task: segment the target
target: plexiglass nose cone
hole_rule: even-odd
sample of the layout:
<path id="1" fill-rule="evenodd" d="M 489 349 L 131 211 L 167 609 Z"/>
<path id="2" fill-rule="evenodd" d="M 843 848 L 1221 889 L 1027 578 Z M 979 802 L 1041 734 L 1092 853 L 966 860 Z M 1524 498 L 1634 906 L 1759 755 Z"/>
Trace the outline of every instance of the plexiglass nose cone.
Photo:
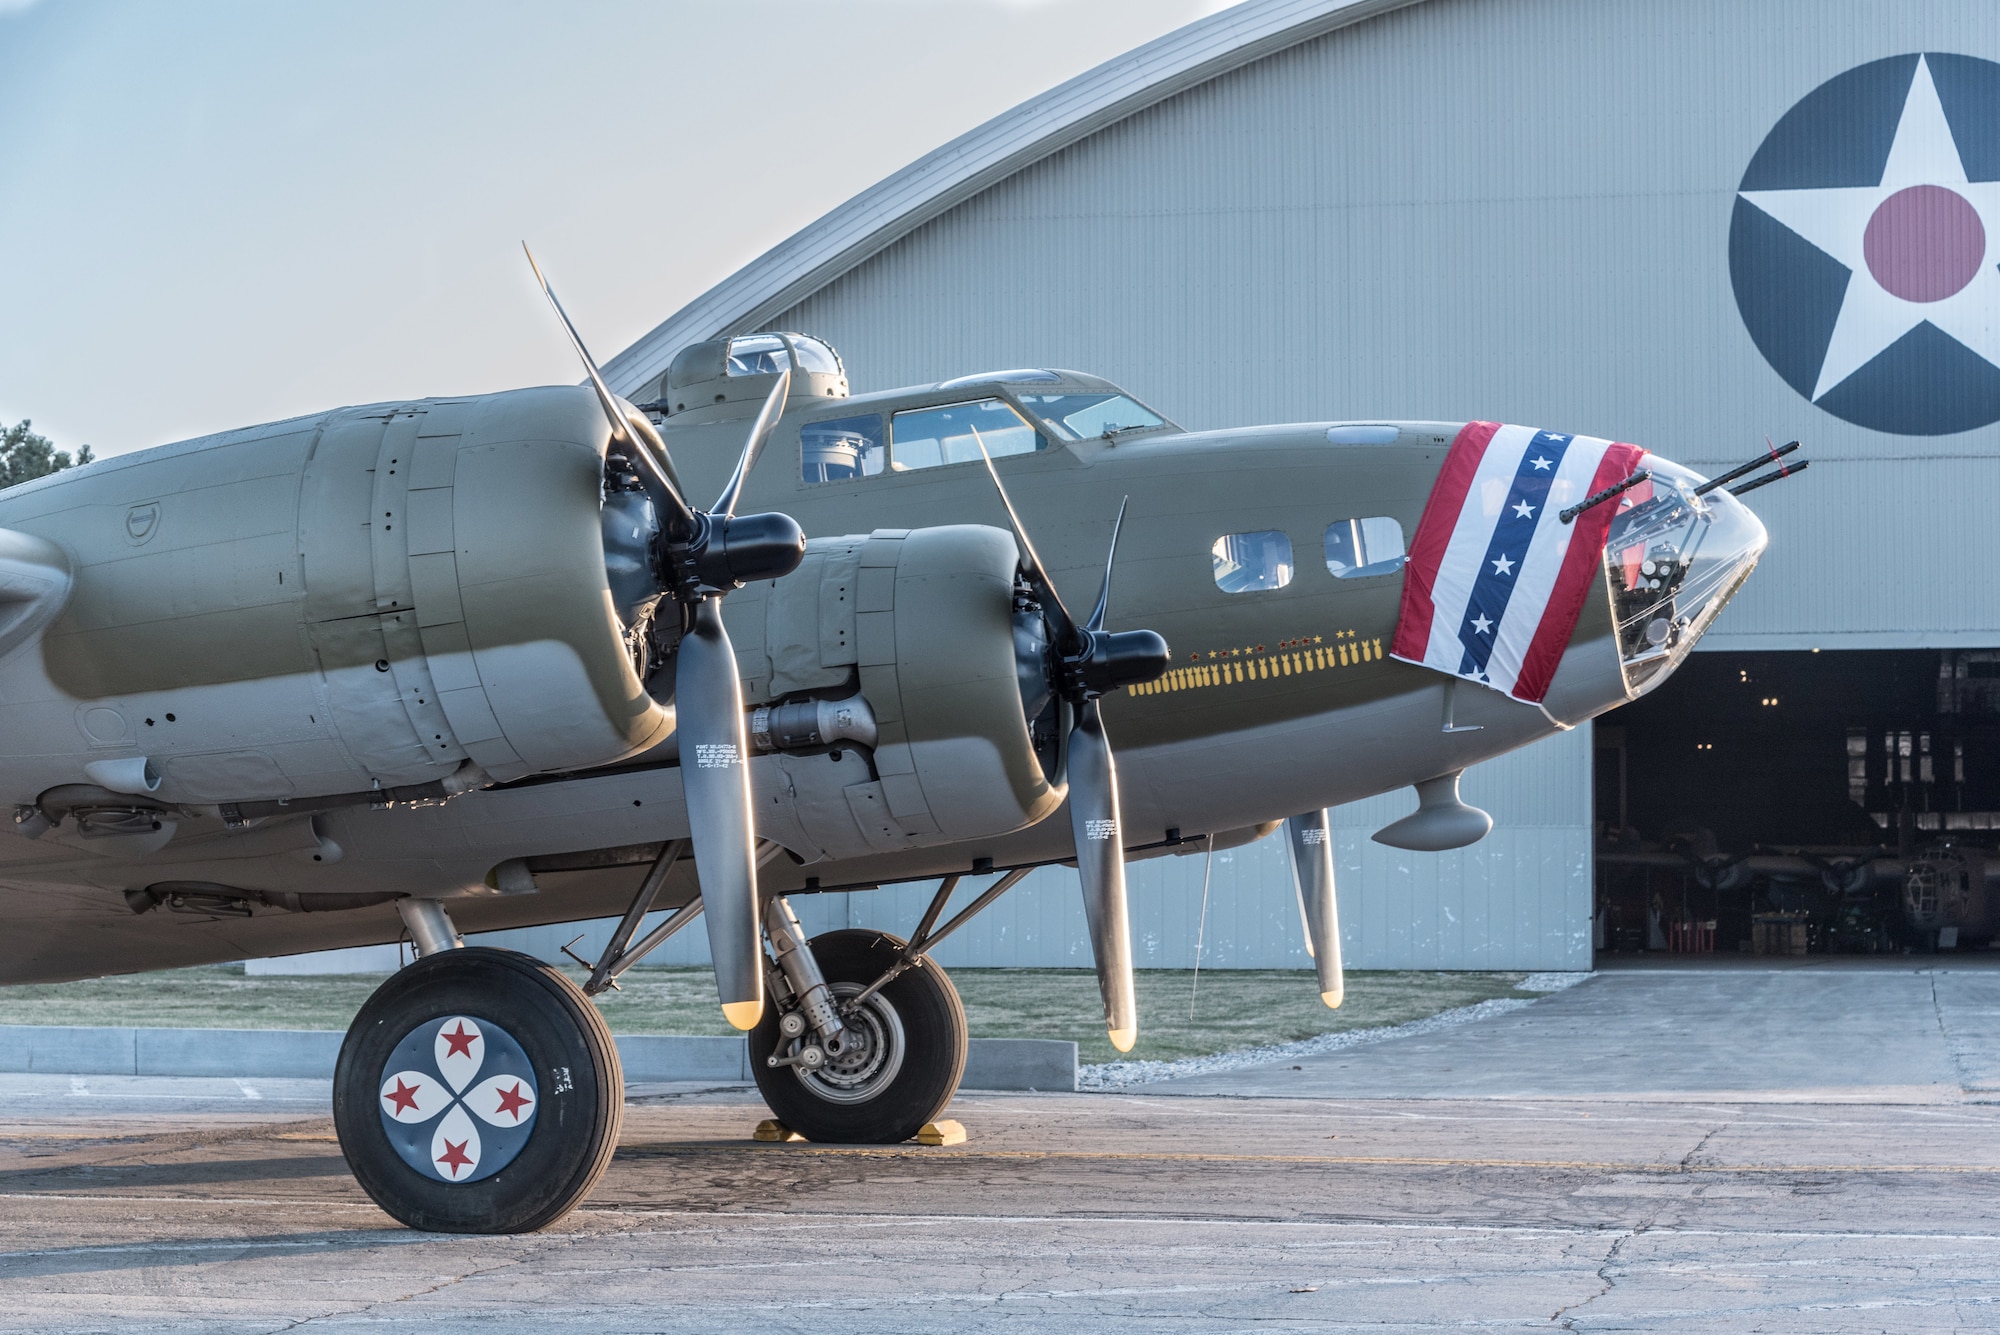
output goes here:
<path id="1" fill-rule="evenodd" d="M 1653 478 L 1623 497 L 1608 536 L 1606 558 L 1620 656 L 1629 693 L 1634 698 L 1653 688 L 1678 666 L 1755 567 L 1769 540 L 1764 526 L 1748 508 L 1722 488 L 1698 495 L 1703 478 L 1687 468 L 1650 454 L 1640 464 Z"/>
<path id="2" fill-rule="evenodd" d="M 1753 569 L 1768 540 L 1763 525 L 1749 509 L 1723 489 L 1696 496 L 1703 479 L 1693 471 L 1650 454 L 1640 464 L 1653 478 L 1623 495 L 1609 531 L 1605 559 L 1610 611 L 1587 607 L 1543 702 L 1551 717 L 1573 725 L 1640 696 L 1664 680 L 1693 647 Z"/>

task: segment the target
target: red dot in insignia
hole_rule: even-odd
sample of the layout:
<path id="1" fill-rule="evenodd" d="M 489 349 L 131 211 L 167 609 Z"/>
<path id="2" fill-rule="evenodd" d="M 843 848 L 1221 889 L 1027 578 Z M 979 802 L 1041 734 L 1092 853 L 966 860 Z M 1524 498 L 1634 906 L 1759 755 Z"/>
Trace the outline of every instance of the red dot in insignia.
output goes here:
<path id="1" fill-rule="evenodd" d="M 1986 254 L 1986 233 L 1977 210 L 1962 196 L 1940 185 L 1918 185 L 1901 190 L 1884 201 L 1873 214 L 1864 233 L 1864 256 L 1870 271 L 1885 290 L 1906 301 L 1925 303 L 1943 300 L 1962 290 L 1976 275 Z"/>

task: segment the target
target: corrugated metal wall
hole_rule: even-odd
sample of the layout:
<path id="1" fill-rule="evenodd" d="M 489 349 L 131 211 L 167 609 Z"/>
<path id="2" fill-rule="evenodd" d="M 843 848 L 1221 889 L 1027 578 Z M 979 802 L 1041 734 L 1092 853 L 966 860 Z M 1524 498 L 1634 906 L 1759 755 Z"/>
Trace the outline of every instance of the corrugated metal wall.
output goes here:
<path id="1" fill-rule="evenodd" d="M 1703 0 L 1434 0 L 1297 47 L 1193 90 L 1059 153 L 915 232 L 770 324 L 825 336 L 842 350 L 857 390 L 924 382 L 987 367 L 1072 366 L 1114 377 L 1189 426 L 1370 417 L 1497 418 L 1636 440 L 1709 471 L 1745 457 L 1765 435 L 1808 440 L 1816 471 L 1756 498 L 1774 534 L 1770 557 L 1710 638 L 1709 647 L 1778 648 L 2000 644 L 2000 597 L 1980 574 L 2000 567 L 1996 429 L 1921 440 L 1852 427 L 1802 400 L 1765 364 L 1739 319 L 1727 265 L 1735 186 L 1776 118 L 1819 83 L 1861 62 L 1912 50 L 1950 50 L 2000 59 L 2000 11 L 1989 3 Z M 1448 856 L 1397 854 L 1363 837 L 1412 805 L 1406 794 L 1340 811 L 1340 899 L 1349 963 L 1360 966 L 1579 968 L 1590 960 L 1588 731 L 1485 766 L 1465 786 L 1500 822 L 1481 845 Z M 1204 962 L 1216 966 L 1304 964 L 1284 853 L 1274 843 L 1217 857 Z M 954 963 L 1084 963 L 1081 916 L 1063 873 L 1047 872 L 940 953 Z M 1141 963 L 1188 964 L 1201 895 L 1199 858 L 1140 864 L 1133 877 Z M 889 890 L 812 910 L 842 920 L 908 927 L 922 893 Z"/>
<path id="2" fill-rule="evenodd" d="M 2000 528 L 1984 518 L 1999 472 L 1996 428 L 1932 439 L 1891 436 L 1843 423 L 1798 397 L 1767 365 L 1747 336 L 1730 287 L 1727 242 L 1737 183 L 1762 137 L 1799 96 L 1853 65 L 1899 52 L 1944 49 L 2000 59 L 2000 9 L 1984 3 L 1695 2 L 1607 5 L 1591 0 L 1432 0 L 1287 51 L 1168 101 L 1038 164 L 908 237 L 772 323 L 824 335 L 843 351 L 858 389 L 925 381 L 979 367 L 1055 363 L 1106 373 L 1192 426 L 1378 416 L 1492 417 L 1633 439 L 1697 466 L 1740 461 L 1767 435 L 1809 441 L 1813 480 L 1759 493 L 1774 536 L 1768 563 L 1714 633 L 1712 648 L 1996 643 L 2000 601 L 1963 575 L 2000 564 Z"/>

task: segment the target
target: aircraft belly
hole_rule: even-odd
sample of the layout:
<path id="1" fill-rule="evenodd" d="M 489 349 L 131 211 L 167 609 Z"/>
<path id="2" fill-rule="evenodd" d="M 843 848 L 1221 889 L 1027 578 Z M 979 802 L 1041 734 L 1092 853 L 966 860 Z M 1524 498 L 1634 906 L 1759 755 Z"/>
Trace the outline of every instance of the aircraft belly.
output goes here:
<path id="1" fill-rule="evenodd" d="M 1377 795 L 1488 759 L 1559 731 L 1540 711 L 1486 691 L 1458 690 L 1453 706 L 1455 724 L 1477 730 L 1443 732 L 1448 681 L 1440 680 L 1369 703 L 1167 746 L 1121 750 L 1119 767 L 1126 778 L 1125 824 L 1128 844 L 1162 836 L 1151 831 L 1175 828 L 1191 833 L 1262 822 Z"/>

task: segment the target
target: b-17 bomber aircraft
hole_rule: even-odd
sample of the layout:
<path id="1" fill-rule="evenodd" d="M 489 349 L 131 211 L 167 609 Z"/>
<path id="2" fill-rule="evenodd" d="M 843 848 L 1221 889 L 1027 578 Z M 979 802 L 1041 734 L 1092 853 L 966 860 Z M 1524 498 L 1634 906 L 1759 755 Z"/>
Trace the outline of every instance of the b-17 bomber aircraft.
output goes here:
<path id="1" fill-rule="evenodd" d="M 473 1232 L 535 1230 L 572 1210 L 608 1166 L 621 1120 L 622 1080 L 612 1039 L 589 997 L 698 917 L 707 931 L 723 1013 L 747 1038 L 759 1086 L 777 1118 L 812 1141 L 907 1140 L 953 1098 L 968 1046 L 958 994 L 926 951 L 1038 865 L 1076 864 L 1111 1040 L 1130 1049 L 1136 1034 L 1124 861 L 1239 846 L 1283 824 L 1324 1000 L 1342 996 L 1328 806 L 1414 785 L 1419 809 L 1376 837 L 1412 850 L 1464 846 L 1491 826 L 1457 795 L 1462 770 L 1612 709 L 1665 679 L 1748 575 L 1767 541 L 1760 522 L 1728 489 L 1630 444 L 1492 423 L 1362 422 L 1190 432 L 1096 376 L 1034 367 L 854 396 L 834 349 L 800 333 L 758 333 L 688 346 L 636 405 L 611 392 L 558 304 L 588 383 L 346 408 L 101 460 L 0 493 L 0 786 L 15 818 L 0 840 L 1 980 L 53 981 L 404 939 L 416 956 L 363 1006 L 342 1046 L 333 1095 L 339 1141 L 362 1187 L 413 1228 Z M 800 895 L 940 878 L 943 886 L 914 929 L 804 933 L 791 901 Z M 616 915 L 620 923 L 584 987 L 527 954 L 463 946 L 460 933 Z M 978 897 L 946 919 L 961 879 Z"/>

